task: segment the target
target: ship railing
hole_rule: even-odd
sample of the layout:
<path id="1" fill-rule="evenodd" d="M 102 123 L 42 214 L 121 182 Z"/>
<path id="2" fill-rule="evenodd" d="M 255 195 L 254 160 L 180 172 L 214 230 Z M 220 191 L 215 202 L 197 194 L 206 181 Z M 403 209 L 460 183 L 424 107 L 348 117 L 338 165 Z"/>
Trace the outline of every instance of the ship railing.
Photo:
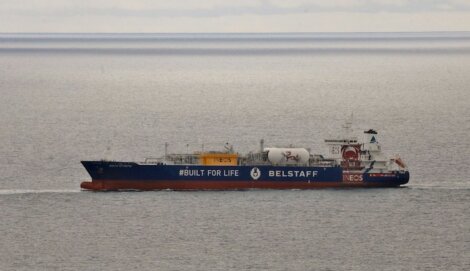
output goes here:
<path id="1" fill-rule="evenodd" d="M 144 163 L 147 164 L 155 164 L 162 163 L 166 160 L 164 158 L 158 157 L 159 158 L 153 157 L 148 157 L 144 159 Z"/>
<path id="2" fill-rule="evenodd" d="M 312 166 L 329 167 L 339 166 L 338 165 L 335 161 L 311 161 L 309 165 Z"/>
<path id="3" fill-rule="evenodd" d="M 170 154 L 165 157 L 166 162 L 167 161 L 170 161 L 175 164 L 199 164 L 200 161 L 199 156 L 198 154 Z"/>
<path id="4" fill-rule="evenodd" d="M 338 139 L 325 139 L 324 142 L 326 143 L 343 144 L 357 144 L 358 142 L 357 138 L 355 137 L 350 137 L 352 138 Z"/>
<path id="5" fill-rule="evenodd" d="M 238 164 L 246 166 L 256 166 L 271 165 L 271 163 L 266 161 L 242 161 Z"/>
<path id="6" fill-rule="evenodd" d="M 334 159 L 326 159 L 319 155 L 313 155 L 309 160 L 309 165 L 312 166 L 337 166 L 338 164 L 336 160 Z"/>

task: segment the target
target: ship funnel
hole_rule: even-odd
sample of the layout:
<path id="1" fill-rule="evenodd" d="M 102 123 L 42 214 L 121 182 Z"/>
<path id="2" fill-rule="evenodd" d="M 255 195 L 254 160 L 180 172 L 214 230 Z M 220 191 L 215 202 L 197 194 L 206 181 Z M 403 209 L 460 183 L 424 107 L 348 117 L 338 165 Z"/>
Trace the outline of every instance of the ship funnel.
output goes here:
<path id="1" fill-rule="evenodd" d="M 373 144 L 374 144 L 378 143 L 377 132 L 375 130 L 371 129 L 364 131 L 364 143 Z"/>
<path id="2" fill-rule="evenodd" d="M 381 148 L 378 139 L 376 130 L 370 129 L 366 131 L 364 131 L 363 146 L 364 150 L 371 152 L 380 152 L 381 150 Z"/>

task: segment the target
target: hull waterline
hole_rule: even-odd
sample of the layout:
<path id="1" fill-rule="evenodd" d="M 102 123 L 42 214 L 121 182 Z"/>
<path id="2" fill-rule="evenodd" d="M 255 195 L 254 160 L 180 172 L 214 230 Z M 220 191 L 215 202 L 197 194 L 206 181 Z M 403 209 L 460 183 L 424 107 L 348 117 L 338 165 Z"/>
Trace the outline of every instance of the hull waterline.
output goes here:
<path id="1" fill-rule="evenodd" d="M 311 189 L 334 188 L 375 188 L 398 187 L 402 184 L 398 183 L 387 182 L 381 183 L 351 183 L 333 182 L 313 183 L 291 182 L 287 183 L 271 182 L 256 183 L 249 181 L 225 182 L 227 181 L 216 182 L 212 181 L 182 182 L 167 181 L 145 182 L 141 182 L 121 180 L 100 180 L 98 181 L 85 181 L 81 183 L 81 188 L 86 190 L 103 191 L 132 190 L 140 190 L 144 191 L 149 190 L 171 190 L 180 191 L 203 190 L 238 190 L 261 189 L 276 189 L 280 190 L 285 189 Z"/>

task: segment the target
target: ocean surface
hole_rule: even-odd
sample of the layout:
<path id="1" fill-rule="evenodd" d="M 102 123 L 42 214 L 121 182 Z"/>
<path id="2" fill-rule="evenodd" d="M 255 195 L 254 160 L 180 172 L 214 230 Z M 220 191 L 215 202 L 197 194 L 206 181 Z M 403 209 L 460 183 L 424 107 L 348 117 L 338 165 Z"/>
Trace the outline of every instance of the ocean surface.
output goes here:
<path id="1" fill-rule="evenodd" d="M 470 32 L 432 32 L 426 33 L 170 34 L 0 34 L 0 270 L 470 270 Z M 90 178 L 79 162 L 88 159 L 139 160 L 162 155 L 166 141 L 172 153 L 222 148 L 229 141 L 241 154 L 258 148 L 259 140 L 263 138 L 266 146 L 290 145 L 310 147 L 314 153 L 327 153 L 322 140 L 338 135 L 344 122 L 352 113 L 357 134 L 369 128 L 377 129 L 384 152 L 390 155 L 399 153 L 410 169 L 411 179 L 407 187 L 394 189 L 360 189 L 219 191 L 180 192 L 172 191 L 103 193 L 80 191 L 79 183 Z"/>

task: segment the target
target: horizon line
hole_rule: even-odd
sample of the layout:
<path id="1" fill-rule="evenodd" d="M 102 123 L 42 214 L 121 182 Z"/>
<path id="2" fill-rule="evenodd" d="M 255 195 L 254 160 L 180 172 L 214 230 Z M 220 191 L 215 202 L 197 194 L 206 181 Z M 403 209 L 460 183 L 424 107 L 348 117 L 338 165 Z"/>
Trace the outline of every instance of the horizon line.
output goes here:
<path id="1" fill-rule="evenodd" d="M 5 34 L 328 34 L 381 34 L 394 34 L 392 33 L 401 34 L 426 33 L 470 33 L 470 30 L 444 30 L 446 31 L 438 30 L 427 30 L 423 31 L 321 31 L 309 32 L 303 31 L 295 32 L 297 31 L 287 32 L 45 32 L 47 31 L 41 32 L 0 32 L 0 35 Z"/>

